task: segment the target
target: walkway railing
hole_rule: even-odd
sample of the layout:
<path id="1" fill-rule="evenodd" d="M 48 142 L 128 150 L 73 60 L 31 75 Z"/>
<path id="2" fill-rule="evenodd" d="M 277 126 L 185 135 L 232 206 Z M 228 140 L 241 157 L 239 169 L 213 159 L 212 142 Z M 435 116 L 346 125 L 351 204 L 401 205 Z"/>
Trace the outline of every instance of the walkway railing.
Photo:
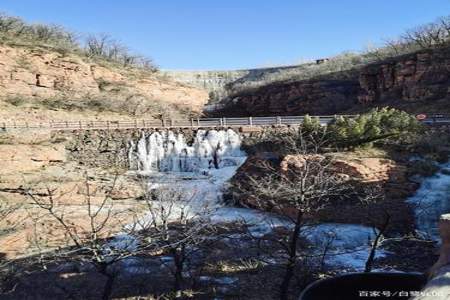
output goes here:
<path id="1" fill-rule="evenodd" d="M 295 125 L 301 124 L 306 116 L 274 116 L 272 117 L 246 117 L 224 118 L 200 118 L 187 120 L 185 119 L 165 119 L 161 120 L 153 119 L 146 120 L 114 121 L 52 121 L 36 123 L 22 122 L 0 122 L 0 129 L 39 129 L 62 130 L 79 130 L 102 129 L 106 130 L 119 129 L 156 128 L 204 128 L 227 127 L 258 126 Z M 450 124 L 450 116 L 442 115 L 432 115 L 421 121 L 428 124 Z M 334 115 L 332 116 L 310 116 L 313 118 L 318 118 L 321 124 L 327 124 L 337 117 Z M 340 115 L 348 117 L 355 117 L 355 115 Z"/>

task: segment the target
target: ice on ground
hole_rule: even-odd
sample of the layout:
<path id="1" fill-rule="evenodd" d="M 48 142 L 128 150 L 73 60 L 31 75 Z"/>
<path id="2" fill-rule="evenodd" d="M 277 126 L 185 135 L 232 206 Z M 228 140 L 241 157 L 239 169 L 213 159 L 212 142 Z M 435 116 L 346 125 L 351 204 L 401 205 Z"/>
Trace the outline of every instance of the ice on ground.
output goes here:
<path id="1" fill-rule="evenodd" d="M 356 271 L 363 271 L 370 252 L 370 243 L 374 240 L 377 233 L 373 228 L 361 225 L 353 224 L 327 223 L 317 225 L 306 227 L 302 232 L 303 236 L 314 245 L 314 251 L 317 255 L 321 255 L 327 248 L 327 254 L 325 258 L 325 264 L 336 267 L 345 267 L 350 268 Z M 376 258 L 385 257 L 387 252 L 381 248 L 376 251 Z"/>
<path id="2" fill-rule="evenodd" d="M 226 285 L 230 285 L 235 283 L 239 281 L 240 280 L 236 277 L 222 277 L 216 278 L 209 276 L 200 276 L 199 279 L 200 281 L 207 282 L 213 282 L 219 284 Z"/>
<path id="3" fill-rule="evenodd" d="M 406 201 L 416 206 L 414 209 L 417 229 L 426 237 L 435 241 L 440 241 L 438 229 L 438 222 L 441 214 L 450 213 L 450 175 L 446 174 L 441 171 L 433 176 L 429 177 L 423 179 L 420 187 L 413 196 Z M 441 164 L 439 166 L 442 170 L 450 167 L 450 161 L 449 163 Z"/>
<path id="4" fill-rule="evenodd" d="M 263 212 L 252 209 L 229 207 L 222 207 L 215 211 L 211 218 L 212 223 L 228 223 L 243 224 L 247 226 L 250 233 L 255 237 L 261 237 L 273 231 L 274 228 L 282 226 L 287 227 L 292 226 L 292 223 L 285 219 L 279 216 L 265 212 Z"/>
<path id="5" fill-rule="evenodd" d="M 128 234 L 124 233 L 121 233 L 117 235 L 103 247 L 103 248 L 105 252 L 112 251 L 112 252 L 116 249 L 126 251 L 133 251 L 137 249 L 139 245 L 139 240 L 134 237 Z"/>
<path id="6" fill-rule="evenodd" d="M 132 167 L 148 177 L 149 183 L 149 189 L 159 190 L 176 186 L 183 194 L 181 201 L 174 207 L 172 202 L 173 221 L 182 214 L 196 216 L 200 215 L 213 223 L 241 223 L 247 225 L 249 232 L 255 237 L 261 237 L 273 231 L 274 228 L 281 226 L 289 228 L 293 225 L 290 221 L 277 215 L 250 209 L 231 207 L 225 207 L 222 198 L 228 182 L 247 158 L 240 148 L 241 140 L 239 134 L 231 130 L 211 131 L 199 130 L 190 146 L 186 143 L 185 138 L 182 134 L 169 131 L 162 132 L 144 133 L 137 143 L 131 142 L 129 158 Z M 356 270 L 362 269 L 369 254 L 369 240 L 373 240 L 375 233 L 372 228 L 359 225 L 333 224 L 323 224 L 312 227 L 305 228 L 304 234 L 319 254 L 328 241 L 332 243 L 325 263 L 336 266 L 349 266 Z M 149 214 L 142 218 L 142 223 L 152 222 L 155 218 Z M 377 250 L 377 258 L 385 254 L 382 250 Z M 167 210 L 163 202 L 160 208 Z"/>

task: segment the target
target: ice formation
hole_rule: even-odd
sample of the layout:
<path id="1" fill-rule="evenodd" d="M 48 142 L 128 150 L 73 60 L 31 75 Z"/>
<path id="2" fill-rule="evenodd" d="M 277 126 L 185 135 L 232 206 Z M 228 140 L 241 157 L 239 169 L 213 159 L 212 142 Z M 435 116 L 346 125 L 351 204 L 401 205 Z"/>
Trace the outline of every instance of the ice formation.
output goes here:
<path id="1" fill-rule="evenodd" d="M 246 158 L 245 154 L 241 149 L 241 136 L 232 130 L 199 130 L 194 137 L 192 143 L 187 143 L 184 134 L 170 131 L 143 133 L 140 139 L 130 146 L 129 159 L 134 169 L 149 176 L 149 188 L 158 189 L 170 186 L 182 190 L 185 198 L 190 201 L 172 209 L 174 220 L 182 209 L 184 214 L 193 215 L 207 211 L 209 221 L 213 223 L 245 223 L 253 236 L 260 237 L 271 232 L 275 228 L 281 226 L 289 228 L 293 224 L 283 217 L 251 209 L 225 206 L 222 200 L 222 195 L 229 181 Z M 347 266 L 355 270 L 359 270 L 363 268 L 369 252 L 368 240 L 373 239 L 374 232 L 372 228 L 350 224 L 320 224 L 305 231 L 306 238 L 314 244 L 318 251 L 321 251 L 323 244 L 330 239 L 329 233 L 333 234 L 332 248 L 326 260 L 327 264 L 340 267 Z M 151 215 L 143 216 L 142 223 L 147 223 L 153 220 Z M 378 250 L 377 257 L 384 256 L 384 251 Z"/>
<path id="2" fill-rule="evenodd" d="M 450 212 L 450 175 L 446 172 L 442 172 L 442 170 L 450 168 L 450 162 L 440 165 L 441 171 L 431 177 L 424 178 L 420 187 L 413 196 L 408 199 L 409 203 L 413 204 L 415 211 L 416 222 L 418 230 L 428 238 L 439 241 L 438 222 L 441 214 L 448 213 Z"/>
<path id="3" fill-rule="evenodd" d="M 130 162 L 137 161 L 137 170 L 148 173 L 155 172 L 201 172 L 210 169 L 219 169 L 226 166 L 235 165 L 239 164 L 239 158 L 243 157 L 244 153 L 240 150 L 241 140 L 240 135 L 230 129 L 226 130 L 198 130 L 191 145 L 187 143 L 183 134 L 170 131 L 147 133 L 143 132 L 140 140 L 135 144 L 131 143 L 129 158 Z"/>
<path id="4" fill-rule="evenodd" d="M 370 251 L 370 244 L 375 238 L 377 231 L 373 228 L 356 224 L 323 223 L 313 226 L 309 226 L 303 229 L 303 236 L 315 245 L 316 254 L 321 255 L 327 248 L 327 254 L 325 258 L 325 263 L 331 266 L 346 268 L 350 268 L 356 271 L 363 271 Z M 383 249 L 376 250 L 376 258 L 380 258 L 386 256 L 387 252 Z"/>

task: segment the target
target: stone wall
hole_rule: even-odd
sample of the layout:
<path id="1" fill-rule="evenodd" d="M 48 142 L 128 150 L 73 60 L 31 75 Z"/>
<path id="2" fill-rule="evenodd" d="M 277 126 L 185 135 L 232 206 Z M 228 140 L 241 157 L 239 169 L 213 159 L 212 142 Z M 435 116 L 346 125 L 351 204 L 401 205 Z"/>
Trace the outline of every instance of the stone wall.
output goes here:
<path id="1" fill-rule="evenodd" d="M 64 141 L 66 147 L 68 159 L 86 167 L 90 167 L 108 169 L 113 168 L 128 169 L 129 164 L 128 159 L 128 153 L 129 141 L 138 139 L 141 133 L 140 131 L 134 130 L 88 130 L 84 131 L 56 132 L 52 133 L 52 139 Z"/>
<path id="2" fill-rule="evenodd" d="M 65 144 L 68 160 L 77 162 L 79 164 L 92 168 L 99 168 L 108 169 L 112 168 L 129 169 L 130 165 L 128 158 L 128 154 L 131 140 L 135 143 L 140 139 L 143 133 L 153 132 L 153 129 L 127 129 L 125 130 L 91 130 L 56 132 L 52 132 L 52 139 L 57 141 L 60 140 Z M 180 129 L 183 133 L 187 141 L 191 141 L 196 130 L 188 129 Z M 177 132 L 177 130 L 172 131 Z"/>

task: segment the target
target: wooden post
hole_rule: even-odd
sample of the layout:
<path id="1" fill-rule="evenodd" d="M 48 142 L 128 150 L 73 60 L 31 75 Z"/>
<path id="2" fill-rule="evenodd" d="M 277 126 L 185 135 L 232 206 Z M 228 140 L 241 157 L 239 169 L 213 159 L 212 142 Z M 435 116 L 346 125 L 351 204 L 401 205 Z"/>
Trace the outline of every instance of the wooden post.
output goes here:
<path id="1" fill-rule="evenodd" d="M 219 119 L 220 125 L 220 127 L 223 127 L 224 123 L 223 125 L 223 118 L 221 118 Z"/>
<path id="2" fill-rule="evenodd" d="M 197 127 L 200 127 L 200 120 L 201 119 L 197 118 Z"/>
<path id="3" fill-rule="evenodd" d="M 190 119 L 191 125 L 191 127 L 194 127 L 194 122 L 193 118 Z"/>
<path id="4" fill-rule="evenodd" d="M 253 125 L 253 121 L 251 116 L 249 117 L 248 118 L 248 124 L 251 128 Z"/>
<path id="5" fill-rule="evenodd" d="M 83 122 L 79 121 L 79 129 L 82 129 L 82 123 Z"/>
<path id="6" fill-rule="evenodd" d="M 222 125 L 225 126 L 227 125 L 226 118 L 223 118 L 223 120 Z"/>
<path id="7" fill-rule="evenodd" d="M 282 117 L 278 116 L 276 118 L 276 123 L 277 125 L 281 125 L 281 118 Z"/>
<path id="8" fill-rule="evenodd" d="M 106 126 L 108 131 L 110 128 L 110 122 L 108 121 L 106 121 Z"/>
<path id="9" fill-rule="evenodd" d="M 165 129 L 166 125 L 166 122 L 164 118 L 162 120 L 162 125 Z"/>

